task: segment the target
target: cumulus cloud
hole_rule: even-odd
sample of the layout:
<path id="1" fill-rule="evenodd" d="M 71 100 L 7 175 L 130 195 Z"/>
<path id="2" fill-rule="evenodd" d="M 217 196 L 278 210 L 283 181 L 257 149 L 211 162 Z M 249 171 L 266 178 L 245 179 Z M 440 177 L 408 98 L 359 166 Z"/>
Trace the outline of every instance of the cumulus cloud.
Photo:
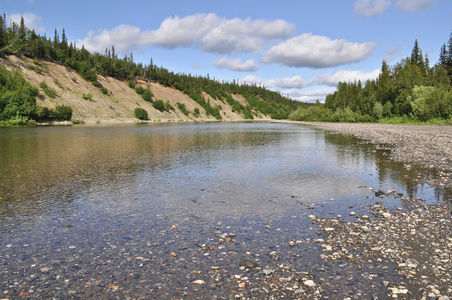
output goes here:
<path id="1" fill-rule="evenodd" d="M 391 2 L 388 0 L 357 0 L 354 4 L 354 11 L 355 13 L 363 15 L 367 17 L 370 17 L 379 15 L 384 11 L 391 6 Z"/>
<path id="2" fill-rule="evenodd" d="M 143 31 L 140 28 L 128 25 L 121 25 L 111 30 L 90 31 L 87 37 L 79 42 L 92 51 L 102 51 L 114 42 L 115 48 L 122 49 L 127 52 L 138 46 L 148 45 L 167 48 L 190 47 L 197 47 L 208 52 L 218 54 L 235 54 L 255 51 L 264 45 L 268 41 L 287 38 L 295 31 L 295 26 L 283 20 L 269 21 L 265 20 L 237 19 L 228 19 L 220 17 L 215 14 L 195 14 L 181 18 L 176 16 L 167 18 L 161 23 L 159 29 Z"/>
<path id="3" fill-rule="evenodd" d="M 310 32 L 287 40 L 271 48 L 261 57 L 261 61 L 265 63 L 278 63 L 282 65 L 294 67 L 323 68 L 331 67 L 348 64 L 360 61 L 371 54 L 376 46 L 376 43 L 355 43 L 349 42 L 343 39 L 332 40 L 324 36 L 314 35 Z"/>
<path id="4" fill-rule="evenodd" d="M 364 83 L 369 80 L 373 80 L 379 77 L 380 72 L 379 68 L 371 72 L 358 71 L 346 70 L 341 70 L 333 74 L 329 72 L 325 74 L 317 76 L 310 81 L 309 84 L 325 85 L 335 87 L 337 86 L 338 82 L 352 82 L 360 80 L 363 84 Z"/>
<path id="5" fill-rule="evenodd" d="M 267 80 L 261 78 L 253 75 L 248 75 L 240 80 L 241 83 L 247 84 L 251 84 L 262 85 L 268 88 L 280 90 L 287 89 L 304 89 L 307 85 L 303 79 L 303 78 L 297 75 L 292 77 L 280 78 L 273 79 Z"/>
<path id="6" fill-rule="evenodd" d="M 11 20 L 13 22 L 20 24 L 21 19 L 23 16 L 25 26 L 29 29 L 33 29 L 36 33 L 40 33 L 41 34 L 45 33 L 45 28 L 41 25 L 42 19 L 41 17 L 35 14 L 31 13 L 20 14 L 16 13 L 16 14 L 7 15 L 6 18 L 7 21 Z"/>
<path id="7" fill-rule="evenodd" d="M 265 86 L 272 88 L 281 89 L 302 89 L 306 87 L 307 86 L 305 82 L 302 77 L 301 77 L 297 75 L 296 76 L 277 79 L 273 79 L 265 81 Z"/>
<path id="8" fill-rule="evenodd" d="M 282 94 L 286 94 L 288 95 L 293 99 L 303 102 L 315 102 L 318 100 L 321 102 L 325 101 L 326 96 L 335 92 L 336 88 L 328 88 L 324 89 L 319 89 L 310 91 L 296 90 L 287 90 L 281 91 Z"/>
<path id="9" fill-rule="evenodd" d="M 402 11 L 416 11 L 430 8 L 434 6 L 433 0 L 397 0 L 394 6 Z"/>
<path id="10" fill-rule="evenodd" d="M 106 48 L 110 49 L 114 45 L 116 53 L 127 53 L 134 49 L 141 44 L 141 40 L 142 34 L 140 28 L 134 26 L 126 25 L 122 25 L 115 27 L 112 31 L 104 30 L 100 30 L 96 32 L 90 31 L 85 39 L 76 41 L 78 45 L 84 45 L 85 48 L 90 51 L 94 51 L 103 52 Z"/>
<path id="11" fill-rule="evenodd" d="M 260 85 L 264 84 L 265 80 L 261 78 L 254 75 L 248 75 L 238 81 L 241 82 L 243 84 L 254 85 L 252 84 Z"/>
<path id="12" fill-rule="evenodd" d="M 245 20 L 236 18 L 232 19 L 222 19 L 219 25 L 212 27 L 199 43 L 199 47 L 205 51 L 217 54 L 235 54 L 245 52 L 252 52 L 260 48 L 268 40 L 287 38 L 292 34 L 295 28 L 294 25 L 288 23 L 282 20 L 276 20 L 271 22 L 264 20 L 257 20 L 253 21 L 249 18 Z"/>
<path id="13" fill-rule="evenodd" d="M 184 47 L 193 45 L 198 40 L 207 34 L 210 30 L 219 26 L 222 21 L 216 14 L 196 14 L 182 18 L 176 17 L 170 17 L 164 20 L 158 29 L 143 33 L 143 37 L 142 41 L 144 44 L 148 44 L 170 48 Z"/>
<path id="14" fill-rule="evenodd" d="M 249 59 L 244 62 L 243 62 L 239 59 L 227 60 L 229 59 L 223 58 L 222 59 L 218 59 L 214 61 L 213 60 L 213 65 L 218 68 L 221 69 L 227 69 L 242 72 L 254 72 L 258 70 L 259 66 L 255 63 L 254 59 Z"/>

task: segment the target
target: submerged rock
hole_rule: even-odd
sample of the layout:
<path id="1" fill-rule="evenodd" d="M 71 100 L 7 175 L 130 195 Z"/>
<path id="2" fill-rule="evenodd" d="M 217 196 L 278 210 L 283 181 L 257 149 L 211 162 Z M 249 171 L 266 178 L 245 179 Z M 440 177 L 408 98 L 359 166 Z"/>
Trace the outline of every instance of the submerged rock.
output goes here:
<path id="1" fill-rule="evenodd" d="M 246 268 L 251 269 L 256 268 L 258 265 L 259 264 L 249 259 L 242 259 L 240 263 L 240 266 L 242 266 Z"/>

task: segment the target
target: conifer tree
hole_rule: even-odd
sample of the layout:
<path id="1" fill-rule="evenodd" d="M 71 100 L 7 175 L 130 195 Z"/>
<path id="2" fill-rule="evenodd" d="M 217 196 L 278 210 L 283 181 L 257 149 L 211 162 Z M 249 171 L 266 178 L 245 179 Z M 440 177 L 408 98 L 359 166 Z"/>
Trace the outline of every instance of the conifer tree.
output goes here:
<path id="1" fill-rule="evenodd" d="M 2 47 L 3 49 L 4 43 L 4 33 L 5 35 L 4 27 L 4 23 L 5 21 L 1 15 L 0 18 L 0 51 Z"/>

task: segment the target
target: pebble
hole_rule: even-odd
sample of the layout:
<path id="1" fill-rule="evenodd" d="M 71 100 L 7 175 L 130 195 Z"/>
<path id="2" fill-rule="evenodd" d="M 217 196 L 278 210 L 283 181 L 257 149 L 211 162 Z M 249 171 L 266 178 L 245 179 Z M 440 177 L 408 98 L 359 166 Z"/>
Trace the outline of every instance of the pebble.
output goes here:
<path id="1" fill-rule="evenodd" d="M 201 280 L 196 280 L 192 282 L 193 284 L 198 285 L 204 285 L 207 283 L 205 281 Z"/>

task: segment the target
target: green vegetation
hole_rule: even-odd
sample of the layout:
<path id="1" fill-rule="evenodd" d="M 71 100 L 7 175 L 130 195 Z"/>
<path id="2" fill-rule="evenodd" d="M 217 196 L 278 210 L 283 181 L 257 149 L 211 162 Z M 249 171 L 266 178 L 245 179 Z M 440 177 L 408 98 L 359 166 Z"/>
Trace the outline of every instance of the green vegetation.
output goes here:
<path id="1" fill-rule="evenodd" d="M 82 98 L 89 101 L 92 101 L 93 95 L 91 93 L 85 94 L 83 92 Z"/>
<path id="2" fill-rule="evenodd" d="M 153 102 L 153 107 L 158 110 L 162 112 L 165 110 L 165 105 L 163 101 L 161 100 L 157 100 Z"/>
<path id="3" fill-rule="evenodd" d="M 57 96 L 56 91 L 48 86 L 45 81 L 42 81 L 40 84 L 40 88 L 43 90 L 46 95 L 53 99 L 54 98 Z"/>
<path id="4" fill-rule="evenodd" d="M 364 86 L 360 81 L 351 83 L 339 83 L 336 92 L 327 96 L 324 105 L 319 103 L 310 107 L 301 107 L 289 115 L 289 119 L 294 120 L 343 122 L 369 122 L 435 124 L 452 124 L 452 32 L 448 43 L 442 46 L 439 62 L 430 68 L 427 54 L 424 58 L 417 41 L 415 41 L 411 56 L 404 59 L 391 68 L 384 60 L 379 77 L 375 80 L 367 81 Z"/>
<path id="5" fill-rule="evenodd" d="M 54 110 L 45 107 L 41 107 L 36 104 L 36 98 L 38 95 L 38 88 L 31 86 L 18 71 L 8 71 L 0 66 L 0 124 L 9 125 L 34 125 L 38 122 L 45 122 L 70 120 L 72 116 L 72 108 L 63 105 L 57 106 Z M 49 97 L 56 95 L 55 91 L 47 86 L 46 82 L 41 82 L 40 86 Z"/>
<path id="6" fill-rule="evenodd" d="M 70 121 L 72 117 L 72 114 L 73 112 L 71 107 L 64 105 L 57 105 L 54 112 L 53 117 L 53 119 L 60 121 Z"/>
<path id="7" fill-rule="evenodd" d="M 177 101 L 177 106 L 179 110 L 187 116 L 189 115 L 189 111 L 187 109 L 185 104 L 178 102 Z"/>
<path id="8" fill-rule="evenodd" d="M 135 108 L 134 113 L 135 117 L 140 120 L 146 120 L 148 119 L 148 115 L 147 111 L 141 108 Z"/>

